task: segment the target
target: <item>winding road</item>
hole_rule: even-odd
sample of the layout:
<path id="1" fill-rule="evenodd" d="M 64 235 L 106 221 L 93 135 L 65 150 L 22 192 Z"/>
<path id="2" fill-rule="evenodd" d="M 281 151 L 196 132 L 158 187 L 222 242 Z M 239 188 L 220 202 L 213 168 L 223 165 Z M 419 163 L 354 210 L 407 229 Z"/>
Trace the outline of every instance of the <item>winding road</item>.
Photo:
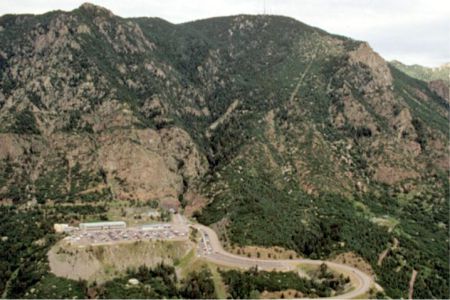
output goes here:
<path id="1" fill-rule="evenodd" d="M 249 258 L 232 254 L 224 250 L 214 230 L 206 226 L 199 224 L 189 224 L 202 234 L 201 248 L 207 251 L 200 251 L 199 255 L 207 260 L 220 265 L 224 265 L 232 267 L 244 268 L 248 268 L 257 266 L 260 269 L 269 270 L 292 271 L 297 270 L 297 265 L 302 264 L 318 266 L 325 262 L 329 268 L 350 277 L 353 284 L 353 288 L 345 293 L 337 296 L 326 298 L 329 299 L 348 299 L 360 297 L 367 293 L 374 284 L 374 279 L 369 275 L 351 266 L 328 261 L 305 259 L 279 260 L 271 259 L 261 259 Z M 188 225 L 188 220 L 180 220 L 184 217 L 180 216 L 179 221 L 184 222 Z"/>

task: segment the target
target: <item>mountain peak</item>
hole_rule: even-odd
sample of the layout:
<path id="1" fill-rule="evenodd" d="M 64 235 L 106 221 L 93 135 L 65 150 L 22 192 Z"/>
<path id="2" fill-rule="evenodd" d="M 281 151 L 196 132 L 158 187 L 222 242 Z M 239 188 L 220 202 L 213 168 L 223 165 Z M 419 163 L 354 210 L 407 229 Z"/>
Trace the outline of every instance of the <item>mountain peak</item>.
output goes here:
<path id="1" fill-rule="evenodd" d="M 100 13 L 105 13 L 109 15 L 109 16 L 113 16 L 114 14 L 109 10 L 101 6 L 93 4 L 89 2 L 86 2 L 81 5 L 80 5 L 79 9 L 95 12 Z"/>

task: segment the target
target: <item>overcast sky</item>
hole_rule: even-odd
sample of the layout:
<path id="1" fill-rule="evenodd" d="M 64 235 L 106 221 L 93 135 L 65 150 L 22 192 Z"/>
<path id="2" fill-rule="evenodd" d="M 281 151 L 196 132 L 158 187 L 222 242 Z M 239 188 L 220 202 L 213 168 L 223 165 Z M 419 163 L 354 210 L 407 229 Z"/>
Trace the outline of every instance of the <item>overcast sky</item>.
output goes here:
<path id="1" fill-rule="evenodd" d="M 91 0 L 90 2 L 110 9 L 115 14 L 124 17 L 149 16 L 162 18 L 174 23 L 179 23 L 199 19 L 218 16 L 241 14 L 261 14 L 266 6 L 266 13 L 289 16 L 313 26 L 319 27 L 330 32 L 347 36 L 357 39 L 368 41 L 375 50 L 388 60 L 397 59 L 408 64 L 419 64 L 429 66 L 436 66 L 450 61 L 450 0 L 264 0 Z M 0 15 L 11 13 L 32 13 L 37 14 L 57 9 L 71 10 L 86 2 L 81 0 L 0 0 Z"/>

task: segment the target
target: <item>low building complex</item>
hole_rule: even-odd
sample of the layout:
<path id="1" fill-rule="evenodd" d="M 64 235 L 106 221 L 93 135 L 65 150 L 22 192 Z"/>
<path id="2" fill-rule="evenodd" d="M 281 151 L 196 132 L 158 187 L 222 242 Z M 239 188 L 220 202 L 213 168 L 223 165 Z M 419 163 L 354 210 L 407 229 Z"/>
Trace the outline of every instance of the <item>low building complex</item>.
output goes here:
<path id="1" fill-rule="evenodd" d="M 155 224 L 149 224 L 143 225 L 141 226 L 141 230 L 166 230 L 171 228 L 171 225 L 166 223 L 157 223 Z"/>
<path id="2" fill-rule="evenodd" d="M 114 229 L 125 229 L 126 227 L 126 223 L 122 221 L 107 221 L 103 222 L 99 222 L 81 223 L 79 225 L 80 230 L 87 231 L 109 230 Z"/>
<path id="3" fill-rule="evenodd" d="M 67 233 L 72 232 L 78 230 L 78 228 L 76 227 L 71 226 L 67 224 L 61 224 L 55 223 L 53 227 L 55 232 L 58 233 Z"/>

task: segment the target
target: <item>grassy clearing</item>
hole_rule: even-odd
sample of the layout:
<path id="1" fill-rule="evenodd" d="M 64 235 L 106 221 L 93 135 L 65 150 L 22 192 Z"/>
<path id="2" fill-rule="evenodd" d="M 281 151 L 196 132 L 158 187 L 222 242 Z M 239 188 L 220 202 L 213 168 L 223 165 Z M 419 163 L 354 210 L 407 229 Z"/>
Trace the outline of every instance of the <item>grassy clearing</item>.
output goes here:
<path id="1" fill-rule="evenodd" d="M 400 223 L 399 220 L 396 219 L 392 217 L 386 216 L 384 217 L 376 217 L 371 219 L 372 222 L 380 226 L 382 226 L 388 228 L 388 232 L 390 232 Z"/>
<path id="2" fill-rule="evenodd" d="M 219 274 L 217 265 L 210 263 L 207 264 L 213 276 L 214 285 L 215 287 L 216 295 L 219 299 L 223 299 L 227 298 L 227 294 L 226 287 L 224 283 L 220 274 Z"/>
<path id="3" fill-rule="evenodd" d="M 302 264 L 297 264 L 296 266 L 299 271 L 304 273 L 310 276 L 316 272 L 317 272 L 318 268 L 318 266 L 307 264 L 306 264 L 300 263 Z"/>
<path id="4" fill-rule="evenodd" d="M 193 249 L 192 249 L 183 257 L 179 260 L 180 261 L 175 262 L 175 266 L 181 269 L 184 269 L 189 266 L 192 261 L 196 259 L 196 251 Z"/>
<path id="5" fill-rule="evenodd" d="M 199 271 L 205 266 L 206 262 L 196 257 L 196 255 L 195 255 L 188 261 L 184 264 L 184 267 L 180 268 L 181 272 L 180 270 L 181 277 L 185 277 L 190 273 L 195 271 Z"/>
<path id="6" fill-rule="evenodd" d="M 186 278 L 189 274 L 195 271 L 197 272 L 201 270 L 206 267 L 211 271 L 213 281 L 216 292 L 216 296 L 221 299 L 225 299 L 227 296 L 226 287 L 219 272 L 219 268 L 222 270 L 226 268 L 218 265 L 204 260 L 197 257 L 195 249 L 193 249 L 176 263 L 176 267 L 180 270 L 180 274 L 182 278 Z M 230 267 L 225 269 L 231 269 Z"/>

